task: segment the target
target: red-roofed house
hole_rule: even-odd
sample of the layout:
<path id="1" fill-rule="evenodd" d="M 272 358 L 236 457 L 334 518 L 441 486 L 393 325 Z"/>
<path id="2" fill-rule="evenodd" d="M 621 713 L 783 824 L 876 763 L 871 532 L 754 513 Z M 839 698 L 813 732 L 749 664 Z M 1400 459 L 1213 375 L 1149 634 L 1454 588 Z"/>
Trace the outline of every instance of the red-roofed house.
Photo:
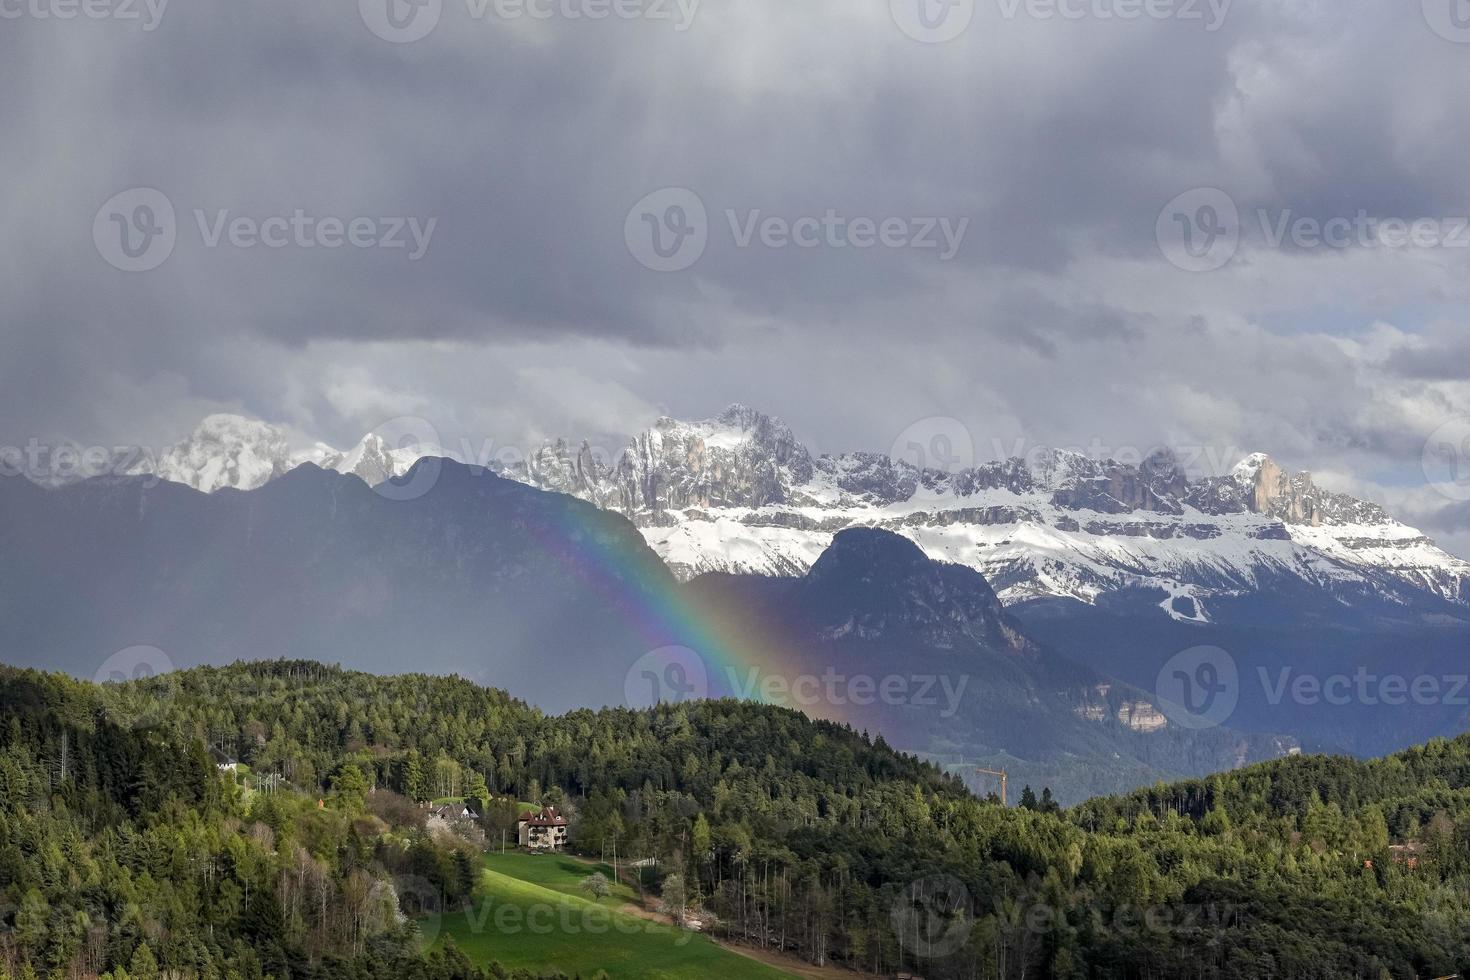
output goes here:
<path id="1" fill-rule="evenodd" d="M 567 820 L 553 807 L 546 807 L 538 814 L 527 810 L 518 818 L 518 842 L 520 846 L 533 850 L 549 850 L 554 851 L 565 846 L 567 841 L 568 827 Z"/>

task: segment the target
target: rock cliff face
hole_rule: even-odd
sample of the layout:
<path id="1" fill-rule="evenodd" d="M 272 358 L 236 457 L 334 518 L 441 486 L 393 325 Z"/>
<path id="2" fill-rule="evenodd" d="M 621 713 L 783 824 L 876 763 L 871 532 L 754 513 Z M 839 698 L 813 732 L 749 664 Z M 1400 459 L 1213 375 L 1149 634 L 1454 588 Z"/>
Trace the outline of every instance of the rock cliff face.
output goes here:
<path id="1" fill-rule="evenodd" d="M 629 514 L 654 515 L 669 511 L 730 507 L 757 508 L 789 502 L 788 490 L 811 480 L 814 462 L 785 424 L 737 404 L 712 421 L 689 424 L 664 417 L 632 440 L 611 476 L 617 487 L 618 508 Z"/>
<path id="2" fill-rule="evenodd" d="M 1363 523 L 1382 523 L 1390 519 L 1376 506 L 1321 490 L 1314 485 L 1310 473 L 1289 473 L 1264 454 L 1255 454 L 1238 464 L 1231 476 L 1240 484 L 1246 505 L 1252 513 L 1271 515 L 1287 523 L 1320 525 L 1329 520 Z"/>
<path id="3" fill-rule="evenodd" d="M 1224 476 L 1191 480 L 1173 452 L 1159 451 L 1135 466 L 1051 449 L 954 472 L 918 469 L 905 462 L 869 452 L 812 458 L 783 423 L 736 405 L 715 419 L 692 423 L 664 419 L 633 440 L 620 461 L 579 483 L 546 480 L 540 473 L 576 469 L 564 442 L 546 449 L 562 462 L 506 469 L 506 476 L 581 496 L 629 516 L 681 578 L 712 570 L 788 576 L 809 570 L 837 531 L 852 526 L 881 527 L 909 537 L 932 557 L 981 570 L 1006 603 L 1065 596 L 1093 604 L 1115 595 L 1153 593 L 1160 615 L 1191 622 L 1209 622 L 1218 600 L 1302 587 L 1329 603 L 1370 595 L 1425 617 L 1470 615 L 1466 589 L 1470 564 L 1447 554 L 1421 533 L 1394 520 L 1375 505 L 1317 487 L 1308 473 L 1289 473 L 1264 454 L 1250 455 Z"/>
<path id="4" fill-rule="evenodd" d="M 959 752 L 965 775 L 977 764 L 1005 766 L 1020 785 L 1054 767 L 1044 781 L 1069 801 L 1088 794 L 1080 786 L 1137 783 L 1150 769 L 1206 771 L 1282 754 L 1279 737 L 1224 729 L 1193 731 L 1174 726 L 1155 703 L 1151 692 L 1110 679 L 1031 640 L 980 574 L 970 568 L 934 560 L 904 536 L 872 527 L 851 527 L 835 533 L 830 546 L 804 575 L 778 578 L 710 573 L 683 586 L 695 611 L 715 622 L 735 609 L 742 621 L 758 624 L 763 647 L 772 651 L 771 666 L 787 677 L 805 677 L 806 689 L 831 682 L 824 697 L 791 702 L 809 713 L 882 732 L 893 745 L 920 746 L 937 755 Z"/>
<path id="5" fill-rule="evenodd" d="M 606 509 L 620 509 L 621 501 L 617 494 L 617 486 L 605 461 L 598 459 L 589 444 L 584 442 L 574 450 L 562 439 L 542 447 L 532 454 L 524 464 L 515 466 L 516 477 L 523 482 L 546 489 L 579 497 Z"/>
<path id="6" fill-rule="evenodd" d="M 332 451 L 323 452 L 315 461 L 321 468 L 358 476 L 371 487 L 401 474 L 401 461 L 383 438 L 375 434 L 369 434 L 353 449 L 345 453 Z"/>
<path id="7" fill-rule="evenodd" d="M 1140 700 L 1125 702 L 1118 710 L 1118 720 L 1131 730 L 1138 732 L 1153 732 L 1165 729 L 1168 725 L 1167 717 L 1152 703 Z"/>

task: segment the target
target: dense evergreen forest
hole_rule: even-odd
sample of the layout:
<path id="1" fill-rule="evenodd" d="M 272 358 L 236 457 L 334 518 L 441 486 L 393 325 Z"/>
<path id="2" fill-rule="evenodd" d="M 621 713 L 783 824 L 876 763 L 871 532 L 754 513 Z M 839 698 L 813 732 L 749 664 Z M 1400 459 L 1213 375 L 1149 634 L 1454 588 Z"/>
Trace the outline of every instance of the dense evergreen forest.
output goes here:
<path id="1" fill-rule="evenodd" d="M 522 801 L 557 805 L 571 820 L 574 849 L 654 865 L 649 882 L 675 914 L 690 911 L 727 939 L 887 976 L 905 970 L 931 978 L 1446 977 L 1470 968 L 1470 737 L 1430 744 L 1378 762 L 1306 756 L 1062 809 L 1030 792 L 1017 810 L 972 797 L 958 781 L 859 732 L 776 708 L 727 700 L 548 717 L 503 694 L 452 677 L 377 677 L 301 661 L 196 669 L 103 688 L 59 676 L 0 667 L 0 978 L 81 977 L 471 978 L 486 975 L 452 947 L 424 954 L 414 913 L 473 907 L 481 850 L 499 846 Z M 446 834 L 420 803 L 470 799 L 481 819 Z"/>

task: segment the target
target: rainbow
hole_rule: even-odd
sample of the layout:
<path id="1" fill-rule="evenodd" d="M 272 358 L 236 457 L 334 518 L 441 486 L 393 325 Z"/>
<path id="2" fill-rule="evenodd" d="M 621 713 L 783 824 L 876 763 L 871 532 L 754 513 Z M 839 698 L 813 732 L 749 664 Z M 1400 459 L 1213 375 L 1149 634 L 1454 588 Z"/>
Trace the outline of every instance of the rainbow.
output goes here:
<path id="1" fill-rule="evenodd" d="M 636 553 L 618 544 L 612 536 L 593 532 L 572 507 L 559 526 L 532 528 L 538 540 L 568 571 L 620 609 L 639 637 L 646 643 L 649 651 L 628 667 L 624 702 L 642 707 L 660 700 L 730 696 L 763 703 L 799 708 L 814 717 L 849 723 L 837 704 L 798 704 L 782 694 L 797 678 L 815 673 L 797 654 L 801 646 L 776 625 L 764 622 L 750 610 L 721 599 L 695 599 L 687 588 L 652 581 Z"/>

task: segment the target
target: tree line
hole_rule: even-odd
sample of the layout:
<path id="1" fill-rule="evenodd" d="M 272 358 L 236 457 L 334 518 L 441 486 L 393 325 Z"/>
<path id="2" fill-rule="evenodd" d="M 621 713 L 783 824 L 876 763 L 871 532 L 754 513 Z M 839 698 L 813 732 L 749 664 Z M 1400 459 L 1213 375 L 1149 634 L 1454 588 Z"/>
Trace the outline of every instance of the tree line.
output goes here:
<path id="1" fill-rule="evenodd" d="M 166 971 L 202 976 L 477 976 L 480 969 L 450 947 L 425 954 L 417 947 L 404 881 L 419 883 L 450 911 L 475 900 L 480 836 L 430 833 L 421 803 L 446 798 L 472 799 L 491 847 L 509 830 L 522 803 L 554 804 L 570 817 L 575 848 L 642 867 L 668 907 L 731 940 L 880 974 L 910 971 L 932 978 L 1411 977 L 1452 975 L 1470 966 L 1470 738 L 1436 742 L 1377 762 L 1303 756 L 1061 809 L 1044 792 L 1014 810 L 970 795 L 958 780 L 863 733 L 774 707 L 723 700 L 548 716 L 506 695 L 457 678 L 365 675 L 302 661 L 203 668 L 101 688 L 37 672 L 0 671 L 0 894 L 6 902 L 0 968 L 15 976 L 154 976 Z"/>

